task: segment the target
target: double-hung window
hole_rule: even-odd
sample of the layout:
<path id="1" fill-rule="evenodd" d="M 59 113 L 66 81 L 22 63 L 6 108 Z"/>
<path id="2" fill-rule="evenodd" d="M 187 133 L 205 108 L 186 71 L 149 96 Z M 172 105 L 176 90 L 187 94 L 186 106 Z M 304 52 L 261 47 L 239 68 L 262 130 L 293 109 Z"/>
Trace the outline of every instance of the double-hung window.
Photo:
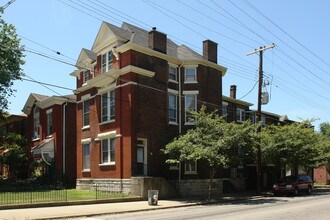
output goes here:
<path id="1" fill-rule="evenodd" d="M 89 126 L 89 116 L 90 108 L 89 110 L 90 106 L 90 100 L 86 100 L 84 101 L 83 102 L 83 112 L 82 110 L 83 114 L 83 127 L 88 126 Z"/>
<path id="2" fill-rule="evenodd" d="M 115 91 L 109 91 L 109 92 L 102 94 L 101 103 L 102 107 L 101 114 L 101 122 L 107 122 L 115 119 Z"/>
<path id="3" fill-rule="evenodd" d="M 87 70 L 83 72 L 83 83 L 86 83 L 89 79 L 89 71 Z"/>
<path id="4" fill-rule="evenodd" d="M 115 162 L 115 138 L 108 138 L 110 139 L 105 139 L 101 141 L 102 150 L 101 151 L 101 164 L 114 164 Z"/>
<path id="5" fill-rule="evenodd" d="M 236 118 L 237 116 L 236 120 L 237 118 L 237 122 L 241 122 L 245 121 L 245 110 L 243 109 L 237 108 L 237 112 L 236 110 L 237 113 Z"/>
<path id="6" fill-rule="evenodd" d="M 90 144 L 88 143 L 86 144 L 82 144 L 83 152 L 83 170 L 90 170 Z"/>
<path id="7" fill-rule="evenodd" d="M 102 74 L 107 72 L 107 71 L 111 70 L 112 66 L 113 56 L 112 51 L 110 51 L 102 55 L 101 62 L 102 60 L 101 67 L 101 72 Z"/>
<path id="8" fill-rule="evenodd" d="M 228 108 L 228 103 L 226 102 L 222 102 L 222 116 L 224 116 L 224 120 L 226 120 L 227 122 Z"/>
<path id="9" fill-rule="evenodd" d="M 168 75 L 169 81 L 177 82 L 177 69 L 174 67 L 173 66 L 169 66 L 169 71 Z"/>
<path id="10" fill-rule="evenodd" d="M 53 123 L 52 116 L 52 109 L 49 109 L 49 111 L 48 109 L 46 113 L 47 117 L 47 136 L 51 136 L 52 134 L 52 126 L 53 128 L 52 121 Z"/>
<path id="11" fill-rule="evenodd" d="M 34 111 L 34 115 L 33 128 L 34 128 L 33 133 L 33 139 L 37 139 L 40 138 L 40 112 L 38 107 L 35 107 Z"/>
<path id="12" fill-rule="evenodd" d="M 191 123 L 191 124 L 195 123 L 196 119 L 196 118 L 192 113 L 193 111 L 197 111 L 197 94 L 186 94 L 185 97 L 185 123 Z"/>
<path id="13" fill-rule="evenodd" d="M 185 67 L 185 79 L 184 77 L 185 81 L 183 82 L 188 83 L 195 83 L 197 82 L 197 78 L 196 67 Z"/>
<path id="14" fill-rule="evenodd" d="M 175 94 L 169 93 L 168 98 L 169 103 L 168 112 L 168 116 L 169 122 L 176 123 L 177 123 L 177 95 Z"/>

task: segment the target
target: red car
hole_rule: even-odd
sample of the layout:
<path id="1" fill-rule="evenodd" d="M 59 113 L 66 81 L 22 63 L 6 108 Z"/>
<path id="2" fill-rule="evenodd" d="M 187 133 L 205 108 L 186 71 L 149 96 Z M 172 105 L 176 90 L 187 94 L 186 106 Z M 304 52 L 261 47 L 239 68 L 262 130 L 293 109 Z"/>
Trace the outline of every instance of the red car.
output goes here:
<path id="1" fill-rule="evenodd" d="M 312 193 L 314 183 L 313 182 L 311 178 L 307 175 L 300 175 L 298 176 L 288 176 L 283 179 L 277 183 L 273 185 L 273 193 L 275 196 L 281 194 L 286 194 L 286 195 L 290 194 L 294 195 L 298 195 L 299 192 L 304 192 L 308 194 Z"/>

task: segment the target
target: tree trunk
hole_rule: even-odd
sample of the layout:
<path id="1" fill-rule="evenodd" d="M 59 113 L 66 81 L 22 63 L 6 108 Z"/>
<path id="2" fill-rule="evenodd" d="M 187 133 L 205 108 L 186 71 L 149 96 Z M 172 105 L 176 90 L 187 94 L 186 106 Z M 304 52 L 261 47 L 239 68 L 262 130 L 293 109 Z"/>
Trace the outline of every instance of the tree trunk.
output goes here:
<path id="1" fill-rule="evenodd" d="M 212 185 L 215 172 L 215 171 L 214 167 L 210 167 L 210 178 L 208 190 L 208 200 L 211 200 L 212 196 Z"/>

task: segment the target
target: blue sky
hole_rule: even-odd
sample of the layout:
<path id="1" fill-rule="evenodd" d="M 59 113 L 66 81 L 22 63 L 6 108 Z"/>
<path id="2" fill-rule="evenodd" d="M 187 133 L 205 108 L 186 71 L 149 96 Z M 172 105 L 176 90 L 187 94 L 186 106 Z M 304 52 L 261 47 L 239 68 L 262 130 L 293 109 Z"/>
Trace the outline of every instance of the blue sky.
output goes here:
<path id="1" fill-rule="evenodd" d="M 264 51 L 264 73 L 266 86 L 264 90 L 270 92 L 270 103 L 262 106 L 262 110 L 282 115 L 288 115 L 289 119 L 299 121 L 312 118 L 319 119 L 314 124 L 317 128 L 319 123 L 330 121 L 330 61 L 329 57 L 330 45 L 328 41 L 330 33 L 329 16 L 330 1 L 322 0 L 294 0 L 290 1 L 284 0 L 271 1 L 257 0 L 169 0 L 165 1 L 133 0 L 110 1 L 102 0 L 51 0 L 45 1 L 29 0 L 15 0 L 5 11 L 3 17 L 5 21 L 16 26 L 17 32 L 22 39 L 21 43 L 29 50 L 64 61 L 74 65 L 82 48 L 91 48 L 100 26 L 103 20 L 118 26 L 124 21 L 149 30 L 154 27 L 165 33 L 178 44 L 185 44 L 198 52 L 202 51 L 202 40 L 210 39 L 218 43 L 218 63 L 228 68 L 227 74 L 223 77 L 223 94 L 229 96 L 229 87 L 233 84 L 237 85 L 237 97 L 254 104 L 253 109 L 257 109 L 257 86 L 258 64 L 259 58 L 257 54 L 248 56 L 246 54 L 261 46 L 267 46 L 275 42 L 276 48 Z M 76 67 L 26 51 L 24 70 L 27 76 L 35 80 L 68 88 L 75 89 L 75 77 L 68 76 Z M 19 115 L 30 93 L 37 93 L 47 95 L 66 95 L 72 93 L 68 90 L 51 87 L 46 88 L 39 84 L 26 81 L 18 81 L 13 85 L 17 91 L 14 97 L 10 99 L 10 113 Z M 9 0 L 0 0 L 0 5 L 5 5 Z M 57 55 L 55 51 L 59 51 L 63 55 Z"/>

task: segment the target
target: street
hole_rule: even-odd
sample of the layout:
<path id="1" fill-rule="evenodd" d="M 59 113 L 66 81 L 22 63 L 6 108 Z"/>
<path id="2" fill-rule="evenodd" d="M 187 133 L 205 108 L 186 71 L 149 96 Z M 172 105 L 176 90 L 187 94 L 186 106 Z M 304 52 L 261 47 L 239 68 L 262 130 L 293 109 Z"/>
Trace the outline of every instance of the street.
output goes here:
<path id="1" fill-rule="evenodd" d="M 330 192 L 324 192 L 321 194 L 315 193 L 311 195 L 300 195 L 296 197 L 271 197 L 273 196 L 256 199 L 242 201 L 238 201 L 230 203 L 204 205 L 167 209 L 120 214 L 90 217 L 91 218 L 81 218 L 79 219 L 92 220 L 123 219 L 130 219 L 134 220 L 143 219 L 191 219 L 241 219 L 239 220 L 248 219 L 264 219 L 270 220 L 285 219 L 297 219 L 301 220 L 305 219 L 330 220 Z"/>

